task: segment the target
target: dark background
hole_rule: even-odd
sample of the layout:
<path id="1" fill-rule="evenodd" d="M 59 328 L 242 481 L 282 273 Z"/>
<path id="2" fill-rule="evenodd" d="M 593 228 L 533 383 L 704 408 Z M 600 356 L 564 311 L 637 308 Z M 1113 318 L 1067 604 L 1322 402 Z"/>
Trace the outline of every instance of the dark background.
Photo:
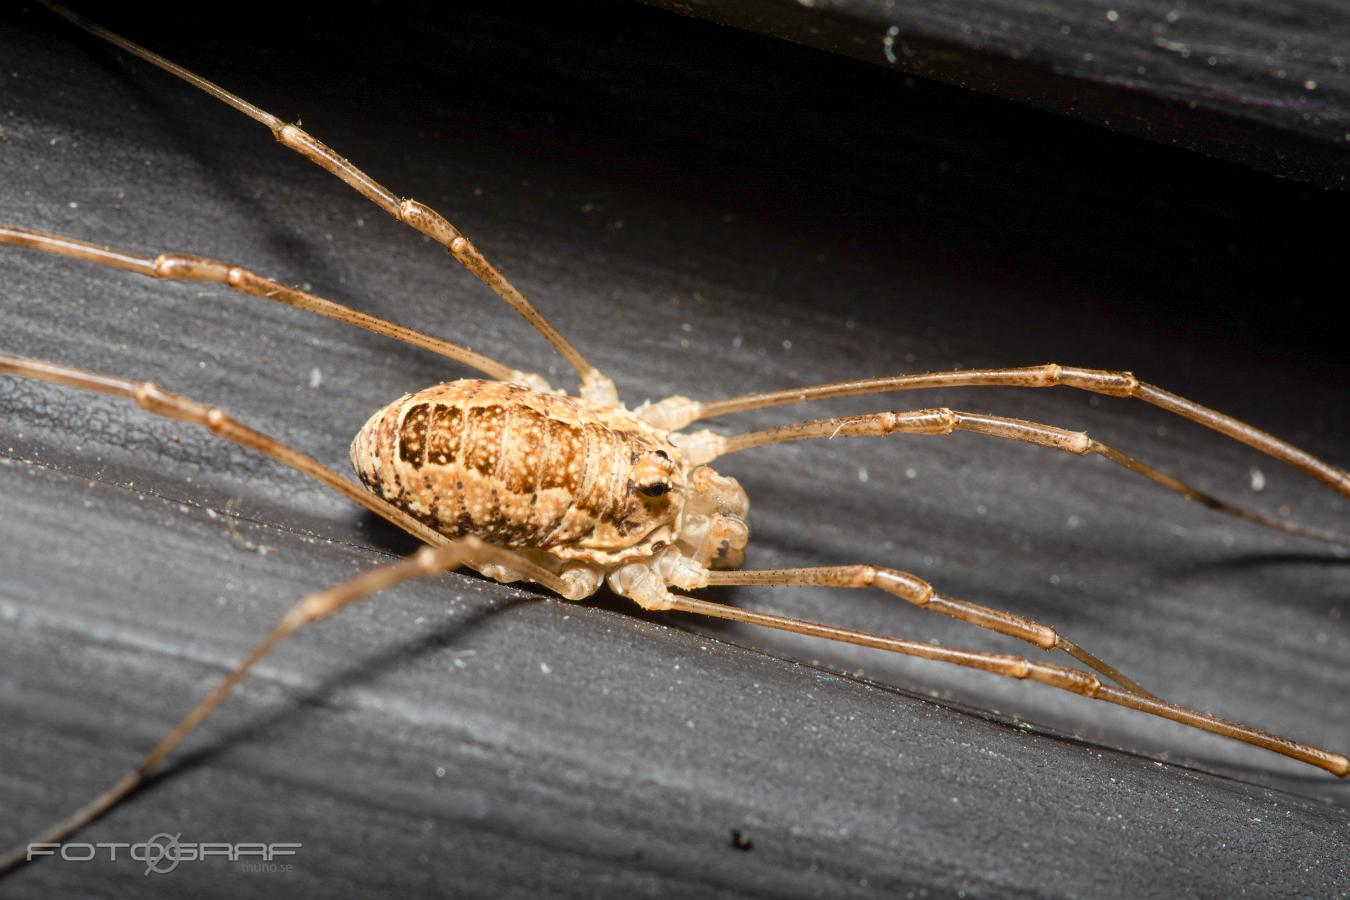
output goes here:
<path id="1" fill-rule="evenodd" d="M 1119 368 L 1244 418 L 1342 466 L 1350 457 L 1342 297 L 1344 195 L 813 50 L 638 6 L 286 9 L 234 4 L 148 14 L 108 13 L 106 22 L 307 128 L 389 185 L 445 211 L 618 384 L 628 404 L 677 392 L 702 398 L 872 374 L 1047 362 Z M 146 879 L 137 865 L 44 862 L 10 883 L 23 894 L 449 892 L 503 895 L 933 893 L 1075 895 L 1336 893 L 1348 879 L 1346 784 L 1275 756 L 1046 689 L 743 628 L 636 614 L 613 598 L 581 606 L 455 574 L 383 594 L 284 646 L 192 742 L 166 777 L 88 831 L 88 838 L 303 841 L 290 875 L 247 874 L 213 862 Z M 9 380 L 0 383 L 0 641 L 0 818 L 6 842 L 22 840 L 104 789 L 153 744 L 299 596 L 410 549 L 410 543 L 287 469 L 108 399 Z M 725 461 L 752 496 L 752 566 L 871 562 L 910 569 L 950 592 L 1046 620 L 1167 697 L 1344 752 L 1350 745 L 1344 553 L 1219 517 L 1101 462 L 965 436 L 795 444 Z M 0 26 L 0 219 L 141 251 L 182 250 L 228 259 L 572 384 L 565 365 L 488 291 L 427 243 L 273 142 L 261 126 L 23 4 Z M 224 408 L 345 471 L 347 442 L 371 411 L 400 393 L 467 372 L 375 336 L 198 285 L 170 285 L 5 248 L 3 349 L 157 382 Z M 834 413 L 945 404 L 1080 428 L 1228 498 L 1345 531 L 1345 499 L 1255 453 L 1140 404 L 1060 391 L 965 390 L 781 408 L 712 423 L 727 432 Z M 734 603 L 955 645 L 1022 653 L 1024 647 L 868 594 L 766 588 L 713 594 Z"/>
<path id="2" fill-rule="evenodd" d="M 1350 188 L 1350 85 L 1345 48 L 1350 38 L 1350 10 L 1342 3 L 1310 0 L 1272 4 L 1240 0 L 1209 0 L 1182 3 L 1163 0 L 931 0 L 910 3 L 866 0 L 812 0 L 808 4 L 775 0 L 647 0 L 653 4 L 1016 101 L 1110 129 L 1328 187 Z"/>

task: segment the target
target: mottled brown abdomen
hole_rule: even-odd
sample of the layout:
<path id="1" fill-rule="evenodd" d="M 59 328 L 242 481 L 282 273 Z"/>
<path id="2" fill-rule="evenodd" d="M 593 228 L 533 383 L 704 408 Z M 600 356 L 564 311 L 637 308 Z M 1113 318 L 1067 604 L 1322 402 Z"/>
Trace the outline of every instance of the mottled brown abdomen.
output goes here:
<path id="1" fill-rule="evenodd" d="M 662 434 L 624 411 L 598 408 L 572 398 L 551 395 L 500 382 L 465 380 L 439 385 L 396 400 L 370 418 L 352 443 L 351 458 L 359 477 L 373 491 L 450 537 L 473 534 L 500 546 L 550 549 L 562 545 L 596 546 L 597 534 L 626 536 L 634 517 L 632 468 L 641 453 L 669 448 Z M 634 533 L 624 547 L 642 536 Z"/>

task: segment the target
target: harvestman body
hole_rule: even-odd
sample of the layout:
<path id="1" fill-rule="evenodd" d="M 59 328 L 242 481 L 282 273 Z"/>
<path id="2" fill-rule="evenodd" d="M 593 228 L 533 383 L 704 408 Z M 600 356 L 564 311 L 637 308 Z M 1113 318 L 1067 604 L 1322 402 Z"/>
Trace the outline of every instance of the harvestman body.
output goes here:
<path id="1" fill-rule="evenodd" d="M 844 436 L 941 435 L 967 431 L 1110 460 L 1192 500 L 1272 528 L 1344 544 L 1345 538 L 1234 507 L 1078 432 L 1021 420 L 936 408 L 814 420 L 728 437 L 684 428 L 697 421 L 738 411 L 849 395 L 955 386 L 1071 387 L 1109 396 L 1137 398 L 1248 444 L 1350 496 L 1350 475 L 1240 421 L 1140 381 L 1131 374 L 1047 364 L 1020 368 L 889 376 L 700 403 L 678 396 L 627 411 L 615 389 L 448 221 L 422 203 L 398 197 L 312 136 L 154 54 L 50 2 L 50 8 L 92 33 L 176 75 L 267 126 L 279 142 L 331 172 L 387 212 L 437 241 L 535 327 L 574 368 L 582 381 L 577 398 L 555 391 L 537 375 L 516 370 L 455 344 L 345 307 L 217 260 L 178 254 L 143 256 L 44 232 L 0 224 L 0 242 L 171 280 L 216 282 L 236 291 L 338 319 L 441 354 L 486 374 L 490 380 L 458 380 L 397 399 L 371 417 L 352 443 L 351 462 L 368 491 L 297 451 L 211 407 L 154 385 L 0 353 L 0 372 L 125 397 L 152 413 L 194 423 L 320 481 L 431 545 L 417 554 L 307 597 L 142 761 L 107 792 L 34 841 L 60 842 L 120 802 L 222 701 L 250 668 L 294 632 L 369 594 L 405 580 L 467 565 L 499 581 L 532 580 L 573 601 L 590 596 L 605 584 L 644 607 L 731 619 L 1027 679 L 1166 718 L 1292 757 L 1343 777 L 1350 774 L 1350 758 L 1162 700 L 1049 627 L 1008 612 L 942 595 L 917 575 L 869 565 L 738 571 L 749 536 L 747 496 L 734 479 L 716 474 L 707 464 L 727 454 L 787 441 Z M 942 647 L 738 609 L 671 591 L 734 584 L 877 587 L 912 604 L 1073 657 L 1092 671 L 1014 656 Z M 0 859 L 0 874 L 31 858 L 23 845 Z"/>
<path id="2" fill-rule="evenodd" d="M 397 400 L 371 417 L 351 445 L 351 460 L 359 476 L 371 490 L 439 532 L 455 539 L 470 535 L 512 549 L 546 567 L 557 568 L 572 600 L 592 595 L 607 577 L 612 589 L 649 609 L 669 609 L 668 584 L 691 590 L 706 585 L 706 567 L 737 567 L 749 537 L 747 496 L 734 479 L 720 476 L 705 466 L 689 469 L 672 436 L 623 408 L 545 393 L 508 383 L 465 380 L 437 386 Z M 508 566 L 486 566 L 480 571 L 503 582 L 523 577 Z"/>

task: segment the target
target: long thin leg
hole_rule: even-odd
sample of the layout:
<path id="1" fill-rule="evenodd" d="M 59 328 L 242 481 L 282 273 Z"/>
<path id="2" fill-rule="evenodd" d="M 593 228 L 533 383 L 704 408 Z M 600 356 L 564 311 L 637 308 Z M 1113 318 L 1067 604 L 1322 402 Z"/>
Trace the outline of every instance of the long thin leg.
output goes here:
<path id="1" fill-rule="evenodd" d="M 164 760 L 232 691 L 255 665 L 301 628 L 319 621 L 360 599 L 413 578 L 435 575 L 473 561 L 483 561 L 482 551 L 488 547 L 475 537 L 434 548 L 423 548 L 407 559 L 371 570 L 341 583 L 307 596 L 294 606 L 246 657 L 229 672 L 136 766 L 96 799 L 24 845 L 14 847 L 0 858 L 0 876 L 31 859 L 30 846 L 59 844 L 106 813 L 141 786 L 145 780 Z"/>
<path id="2" fill-rule="evenodd" d="M 708 570 L 707 585 L 758 585 L 813 586 L 832 588 L 879 588 L 922 609 L 940 613 L 983 628 L 1017 638 L 1047 650 L 1062 650 L 1128 690 L 1146 697 L 1154 696 L 1111 666 L 1064 637 L 1048 626 L 1009 612 L 940 594 L 926 581 L 912 574 L 889 568 L 866 565 L 849 565 L 761 570 Z"/>
<path id="3" fill-rule="evenodd" d="M 1350 473 L 1327 463 L 1290 444 L 1237 419 L 1141 381 L 1130 372 L 1088 369 L 1050 364 L 1029 367 L 979 370 L 964 370 L 879 377 L 751 394 L 704 403 L 676 396 L 638 410 L 652 423 L 670 430 L 680 429 L 695 421 L 736 412 L 802 402 L 873 393 L 959 387 L 996 386 L 1030 388 L 1065 386 L 1115 397 L 1133 397 L 1200 424 L 1246 444 L 1325 483 L 1346 496 L 1350 496 Z"/>
<path id="4" fill-rule="evenodd" d="M 415 200 L 400 198 L 360 169 L 296 125 L 289 124 L 196 74 L 50 0 L 39 0 L 47 7 L 86 31 L 178 77 L 267 127 L 280 143 L 334 175 L 392 216 L 441 244 L 455 259 L 496 293 L 546 339 L 574 367 L 581 379 L 581 395 L 588 399 L 611 404 L 617 403 L 617 395 L 612 381 L 597 370 L 580 353 L 451 223 L 433 209 Z"/>
<path id="5" fill-rule="evenodd" d="M 219 437 L 260 453 L 320 482 L 432 546 L 446 545 L 450 539 L 379 497 L 339 475 L 316 460 L 229 416 L 222 410 L 165 390 L 151 382 L 138 382 L 47 362 L 0 353 L 0 372 L 130 399 L 151 413 L 201 426 Z M 508 549 L 485 545 L 475 553 L 476 564 L 492 564 L 508 569 L 565 597 L 577 599 L 575 585 Z"/>
<path id="6" fill-rule="evenodd" d="M 1105 685 L 1095 675 L 1077 669 L 1033 661 L 1020 657 L 943 647 L 915 641 L 888 637 L 749 610 L 674 594 L 673 610 L 741 622 L 948 663 L 1018 679 L 1027 679 L 1094 699 L 1127 707 L 1269 750 L 1323 769 L 1341 777 L 1350 776 L 1350 760 L 1346 756 L 1303 744 L 1278 735 L 1145 695 Z"/>
<path id="7" fill-rule="evenodd" d="M 546 390 L 547 386 L 539 376 L 518 371 L 467 348 L 362 312 L 260 276 L 242 267 L 200 256 L 172 253 L 144 256 L 52 233 L 0 224 L 0 245 L 18 246 L 90 262 L 158 279 L 181 281 L 202 281 L 222 284 L 239 293 L 277 302 L 369 330 L 457 361 L 486 374 L 492 379 L 515 382 Z"/>
<path id="8" fill-rule="evenodd" d="M 952 410 L 945 407 L 910 411 L 898 411 L 806 421 L 768 429 L 725 437 L 705 431 L 673 436 L 694 464 L 705 463 L 724 455 L 767 445 L 800 440 L 846 436 L 886 436 L 896 433 L 945 436 L 957 431 L 971 432 L 1056 449 L 1078 455 L 1096 454 L 1139 474 L 1189 499 L 1224 513 L 1274 529 L 1335 544 L 1350 546 L 1350 537 L 1268 516 L 1232 505 L 1095 440 L 1088 435 L 1028 421 Z"/>

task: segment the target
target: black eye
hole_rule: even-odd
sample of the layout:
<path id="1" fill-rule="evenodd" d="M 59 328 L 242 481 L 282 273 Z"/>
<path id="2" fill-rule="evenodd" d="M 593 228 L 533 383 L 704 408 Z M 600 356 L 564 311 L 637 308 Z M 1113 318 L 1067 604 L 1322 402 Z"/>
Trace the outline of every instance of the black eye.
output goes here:
<path id="1" fill-rule="evenodd" d="M 657 449 L 659 450 L 654 451 L 656 455 L 664 459 L 669 460 L 669 455 L 665 451 Z"/>
<path id="2" fill-rule="evenodd" d="M 639 488 L 639 492 L 645 496 L 654 498 L 662 496 L 668 492 L 670 488 L 668 484 L 661 482 L 651 484 Z"/>

